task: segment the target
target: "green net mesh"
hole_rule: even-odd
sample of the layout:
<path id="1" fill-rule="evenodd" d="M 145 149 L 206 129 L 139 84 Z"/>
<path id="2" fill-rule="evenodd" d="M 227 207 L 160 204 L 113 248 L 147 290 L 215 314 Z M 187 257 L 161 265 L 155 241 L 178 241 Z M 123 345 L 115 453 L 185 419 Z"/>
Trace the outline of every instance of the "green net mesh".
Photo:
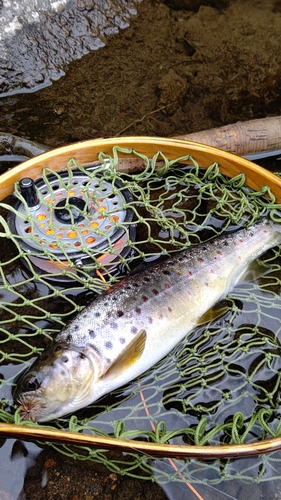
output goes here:
<path id="1" fill-rule="evenodd" d="M 66 173 L 59 174 L 44 168 L 42 178 L 51 195 L 46 198 L 40 193 L 40 203 L 52 212 L 60 188 L 65 189 L 69 198 L 83 194 L 87 206 L 94 201 L 104 208 L 97 213 L 96 225 L 91 225 L 91 237 L 104 238 L 107 249 L 104 253 L 116 256 L 114 271 L 101 258 L 101 252 L 86 244 L 85 226 L 70 226 L 77 232 L 65 245 L 54 217 L 44 224 L 41 219 L 42 229 L 52 233 L 51 245 L 44 242 L 18 186 L 14 186 L 17 204 L 12 198 L 1 203 L 1 268 L 0 354 L 1 358 L 0 393 L 1 402 L 0 417 L 2 421 L 20 423 L 20 418 L 12 397 L 13 380 L 45 346 L 71 317 L 130 270 L 137 270 L 145 264 L 238 227 L 251 224 L 270 211 L 271 217 L 277 217 L 278 206 L 270 190 L 265 187 L 258 193 L 246 187 L 243 173 L 232 179 L 222 176 L 217 163 L 204 170 L 189 156 L 171 162 L 160 153 L 151 159 L 134 152 L 144 163 L 144 169 L 132 175 L 116 171 L 120 148 L 114 147 L 112 158 L 100 153 L 100 165 L 93 169 L 82 168 L 74 159 L 69 161 Z M 280 398 L 281 350 L 280 248 L 276 247 L 265 254 L 260 261 L 265 273 L 251 282 L 238 285 L 226 298 L 227 312 L 223 318 L 196 329 L 164 359 L 138 379 L 121 388 L 73 416 L 55 421 L 51 427 L 112 436 L 117 438 L 145 440 L 157 443 L 212 445 L 251 443 L 279 435 L 281 428 Z M 261 481 L 280 476 L 278 469 L 281 457 L 279 452 L 258 457 L 204 462 L 195 460 L 157 460 L 150 454 L 109 452 L 105 449 L 49 444 L 64 454 L 79 460 L 91 460 L 105 464 L 111 471 L 152 480 L 155 474 L 162 481 L 183 481 L 219 483 L 223 479 L 237 477 Z M 32 257 L 56 263 L 57 270 L 49 273 L 32 264 Z M 109 201 L 116 198 L 131 215 L 127 221 L 116 215 L 116 206 Z M 17 216 L 27 228 L 23 236 L 11 230 L 11 222 Z M 111 237 L 116 229 L 126 236 L 116 251 Z M 69 256 L 72 251 L 80 251 L 85 257 L 83 266 L 75 264 Z M 88 177 L 81 187 L 76 183 L 77 171 Z M 99 192 L 99 200 L 92 188 L 96 181 Z M 32 248 L 27 250 L 25 244 L 32 242 Z M 21 425 L 39 425 L 24 421 Z M 121 149 L 123 155 L 132 151 Z M 129 247 L 131 253 L 121 252 Z M 68 281 L 59 283 L 62 277 Z"/>

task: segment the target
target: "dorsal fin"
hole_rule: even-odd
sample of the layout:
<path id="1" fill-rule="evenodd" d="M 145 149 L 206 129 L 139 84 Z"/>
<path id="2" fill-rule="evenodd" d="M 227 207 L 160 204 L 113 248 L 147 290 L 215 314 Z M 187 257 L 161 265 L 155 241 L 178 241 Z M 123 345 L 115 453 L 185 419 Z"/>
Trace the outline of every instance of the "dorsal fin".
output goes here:
<path id="1" fill-rule="evenodd" d="M 140 330 L 136 336 L 133 339 L 126 347 L 116 359 L 107 369 L 101 376 L 100 379 L 104 379 L 109 377 L 113 377 L 119 376 L 122 372 L 126 370 L 136 362 L 141 356 L 144 350 L 147 335 L 145 330 Z"/>

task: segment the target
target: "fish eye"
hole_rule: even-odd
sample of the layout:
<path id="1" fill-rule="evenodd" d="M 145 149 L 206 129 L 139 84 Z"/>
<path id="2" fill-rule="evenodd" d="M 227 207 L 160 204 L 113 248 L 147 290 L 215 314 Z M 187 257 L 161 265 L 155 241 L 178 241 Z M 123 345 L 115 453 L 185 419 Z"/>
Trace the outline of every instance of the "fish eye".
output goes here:
<path id="1" fill-rule="evenodd" d="M 40 383 L 37 378 L 36 376 L 32 375 L 27 377 L 26 378 L 24 381 L 24 385 L 26 389 L 32 391 L 37 389 L 40 387 Z"/>
<path id="2" fill-rule="evenodd" d="M 62 348 L 62 346 L 61 345 L 57 345 L 55 349 L 55 352 L 57 352 L 61 350 Z"/>

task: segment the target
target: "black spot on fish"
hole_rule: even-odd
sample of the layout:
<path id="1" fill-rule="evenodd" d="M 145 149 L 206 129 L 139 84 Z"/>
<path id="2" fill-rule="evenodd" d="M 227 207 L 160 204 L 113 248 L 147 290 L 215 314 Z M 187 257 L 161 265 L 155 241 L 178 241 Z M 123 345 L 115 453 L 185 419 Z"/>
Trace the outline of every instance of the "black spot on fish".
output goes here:
<path id="1" fill-rule="evenodd" d="M 106 357 L 106 362 L 109 364 L 111 364 L 111 359 L 107 358 Z"/>
<path id="2" fill-rule="evenodd" d="M 124 313 L 122 310 L 118 310 L 117 312 L 117 316 L 120 317 L 121 317 L 125 314 Z"/>
<path id="3" fill-rule="evenodd" d="M 123 344 L 126 342 L 125 338 L 121 337 L 120 339 L 119 337 L 119 341 L 122 345 Z"/>
<path id="4" fill-rule="evenodd" d="M 94 330 L 88 330 L 88 334 L 92 337 L 90 338 L 95 338 L 96 336 L 96 334 Z"/>
<path id="5" fill-rule="evenodd" d="M 168 270 L 163 270 L 163 274 L 166 275 L 171 275 L 171 272 Z"/>
<path id="6" fill-rule="evenodd" d="M 137 328 L 133 326 L 132 328 L 131 326 L 131 332 L 132 334 L 136 334 L 138 331 L 138 329 Z"/>
<path id="7" fill-rule="evenodd" d="M 150 317 L 147 318 L 148 322 L 148 323 L 152 324 L 153 323 L 153 319 Z"/>
<path id="8" fill-rule="evenodd" d="M 145 278 L 144 276 L 143 281 L 148 283 L 149 281 L 150 283 L 150 278 L 146 277 Z"/>
<path id="9" fill-rule="evenodd" d="M 75 325 L 74 328 L 75 331 L 78 331 L 79 329 L 79 325 Z"/>
<path id="10" fill-rule="evenodd" d="M 180 262 L 184 261 L 184 257 L 183 256 L 179 256 L 177 260 L 179 261 L 177 262 Z"/>
<path id="11" fill-rule="evenodd" d="M 147 302 L 148 301 L 148 297 L 146 296 L 142 296 L 142 298 L 143 302 Z"/>
<path id="12" fill-rule="evenodd" d="M 72 340 L 72 335 L 70 334 L 68 334 L 66 338 L 66 342 L 71 342 Z M 75 328 L 76 330 L 76 327 Z"/>
<path id="13" fill-rule="evenodd" d="M 96 317 L 100 317 L 100 312 L 95 312 L 94 315 Z"/>
<path id="14" fill-rule="evenodd" d="M 108 349 L 112 349 L 113 347 L 113 345 L 111 341 L 106 341 L 104 344 L 107 350 Z"/>
<path id="15" fill-rule="evenodd" d="M 134 287 L 139 287 L 139 283 L 135 282 L 133 284 Z"/>
<path id="16" fill-rule="evenodd" d="M 140 314 L 141 313 L 141 309 L 138 307 L 137 307 L 134 309 L 137 314 Z"/>
<path id="17" fill-rule="evenodd" d="M 172 312 L 172 308 L 170 307 L 168 307 L 168 311 L 171 312 Z"/>
<path id="18" fill-rule="evenodd" d="M 157 296 L 159 293 L 160 292 L 156 289 L 153 289 L 152 291 L 155 296 Z"/>

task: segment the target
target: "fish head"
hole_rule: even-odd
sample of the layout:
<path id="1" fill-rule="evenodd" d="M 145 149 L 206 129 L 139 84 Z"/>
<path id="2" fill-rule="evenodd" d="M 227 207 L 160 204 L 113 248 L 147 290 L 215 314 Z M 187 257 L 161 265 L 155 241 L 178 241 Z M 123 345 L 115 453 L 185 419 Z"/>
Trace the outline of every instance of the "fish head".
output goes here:
<path id="1" fill-rule="evenodd" d="M 20 377 L 17 382 L 17 386 L 14 394 L 14 398 L 21 408 L 21 418 L 24 420 L 30 420 L 36 422 L 42 422 L 49 421 L 72 412 L 88 405 L 91 400 L 93 385 L 98 376 L 98 364 L 99 360 L 94 358 L 92 353 L 88 352 L 87 347 L 77 347 L 74 345 L 62 342 L 55 342 L 43 352 L 42 356 L 23 374 Z"/>

